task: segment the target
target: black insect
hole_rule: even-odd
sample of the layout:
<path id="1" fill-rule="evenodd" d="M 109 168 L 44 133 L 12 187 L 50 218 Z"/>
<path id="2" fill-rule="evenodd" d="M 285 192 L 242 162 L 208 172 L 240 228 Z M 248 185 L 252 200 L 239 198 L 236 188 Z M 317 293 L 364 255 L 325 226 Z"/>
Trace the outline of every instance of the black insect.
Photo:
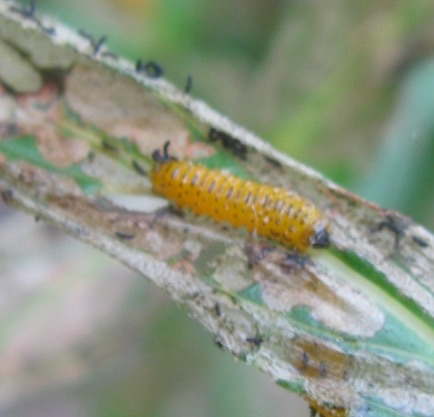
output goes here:
<path id="1" fill-rule="evenodd" d="M 89 161 L 89 162 L 93 162 L 95 158 L 96 155 L 95 154 L 93 151 L 89 151 L 88 155 L 87 156 L 87 157 Z"/>
<path id="2" fill-rule="evenodd" d="M 223 350 L 225 349 L 224 345 L 222 343 L 219 339 L 216 338 L 215 341 L 216 346 Z"/>
<path id="3" fill-rule="evenodd" d="M 55 28 L 51 27 L 44 26 L 40 19 L 35 16 L 33 16 L 32 19 L 38 26 L 41 30 L 50 36 L 51 36 L 55 35 L 56 31 Z"/>
<path id="4" fill-rule="evenodd" d="M 248 148 L 237 139 L 226 133 L 227 132 L 220 131 L 212 127 L 209 131 L 208 136 L 209 140 L 215 142 L 220 142 L 224 148 L 230 149 L 236 156 L 243 160 L 246 160 Z"/>
<path id="5" fill-rule="evenodd" d="M 147 173 L 142 167 L 136 160 L 132 160 L 132 166 L 136 172 L 140 175 L 145 176 L 147 176 Z"/>
<path id="6" fill-rule="evenodd" d="M 345 409 L 341 407 L 337 407 L 326 403 L 322 404 L 318 404 L 316 401 L 309 399 L 309 403 L 310 417 L 332 417 L 330 416 L 339 417 L 344 417 L 348 415 Z"/>
<path id="7" fill-rule="evenodd" d="M 118 232 L 115 232 L 116 237 L 123 240 L 131 240 L 135 238 L 135 234 L 126 233 L 117 231 Z"/>
<path id="8" fill-rule="evenodd" d="M 185 88 L 184 91 L 186 94 L 190 94 L 191 90 L 192 90 L 193 80 L 191 75 L 188 75 L 186 82 Z"/>
<path id="9" fill-rule="evenodd" d="M 221 315 L 221 309 L 219 303 L 216 302 L 214 308 L 215 312 L 217 317 L 220 317 Z"/>
<path id="10" fill-rule="evenodd" d="M 320 372 L 320 376 L 322 377 L 326 377 L 328 373 L 328 366 L 326 362 L 321 361 L 319 368 Z"/>
<path id="11" fill-rule="evenodd" d="M 282 167 L 282 164 L 280 162 L 273 158 L 266 156 L 265 157 L 265 158 L 269 163 L 278 168 Z"/>
<path id="12" fill-rule="evenodd" d="M 36 4 L 35 0 L 30 0 L 28 7 L 26 7 L 23 5 L 20 7 L 15 6 L 11 6 L 9 10 L 13 12 L 17 13 L 21 15 L 25 18 L 29 19 L 36 23 L 40 29 L 49 35 L 54 35 L 56 29 L 44 26 L 40 20 L 35 14 L 36 10 Z"/>
<path id="13" fill-rule="evenodd" d="M 143 73 L 150 78 L 156 79 L 161 77 L 164 73 L 163 69 L 159 64 L 155 62 L 150 60 L 145 63 L 140 59 L 138 59 L 136 63 L 136 67 L 135 68 L 137 73 Z"/>
<path id="14" fill-rule="evenodd" d="M 412 236 L 412 240 L 421 247 L 424 248 L 428 247 L 429 246 L 427 242 L 424 240 L 416 236 Z"/>
<path id="15" fill-rule="evenodd" d="M 90 34 L 87 32 L 83 30 L 79 30 L 79 34 L 83 37 L 89 41 L 92 47 L 94 56 L 98 54 L 101 49 L 101 48 L 107 40 L 107 36 L 103 36 L 97 40 Z"/>
<path id="16" fill-rule="evenodd" d="M 6 204 L 10 203 L 13 199 L 14 195 L 13 191 L 10 189 L 4 189 L 0 191 L 0 193 L 1 197 Z"/>
<path id="17" fill-rule="evenodd" d="M 299 253 L 295 252 L 286 252 L 284 256 L 284 258 L 281 264 L 281 268 L 291 270 L 297 267 L 304 269 L 306 265 L 311 264 L 312 266 L 312 262 L 311 259 L 307 256 L 300 255 Z"/>
<path id="18" fill-rule="evenodd" d="M 103 139 L 101 142 L 101 144 L 105 150 L 112 152 L 116 152 L 118 151 L 117 147 L 113 145 L 107 141 Z"/>
<path id="19" fill-rule="evenodd" d="M 7 122 L 5 123 L 0 123 L 0 137 L 2 138 L 6 138 L 12 136 L 17 136 L 19 133 L 19 129 L 18 125 L 14 122 Z"/>
<path id="20" fill-rule="evenodd" d="M 321 417 L 321 416 L 317 411 L 312 405 L 309 405 L 309 410 L 310 416 L 308 417 Z"/>
<path id="21" fill-rule="evenodd" d="M 309 361 L 309 357 L 307 353 L 308 352 L 303 352 L 302 359 L 302 365 L 301 370 L 303 371 L 307 369 Z"/>
<path id="22" fill-rule="evenodd" d="M 254 344 L 256 347 L 260 347 L 260 346 L 263 342 L 264 341 L 262 337 L 258 335 L 257 336 L 251 337 L 246 338 L 246 342 Z"/>
<path id="23" fill-rule="evenodd" d="M 248 260 L 247 265 L 248 269 L 252 269 L 255 266 L 259 264 L 262 260 L 266 258 L 268 254 L 274 250 L 274 248 L 268 245 L 264 246 L 259 246 L 246 243 L 245 250 L 246 255 Z"/>
<path id="24" fill-rule="evenodd" d="M 391 215 L 387 215 L 385 220 L 381 221 L 374 229 L 375 232 L 382 231 L 383 229 L 387 229 L 391 231 L 394 235 L 395 240 L 394 241 L 394 248 L 396 251 L 399 247 L 399 243 L 404 235 L 405 228 L 406 230 L 406 225 L 400 222 Z"/>
<path id="25" fill-rule="evenodd" d="M 20 14 L 24 17 L 26 18 L 33 19 L 35 16 L 36 7 L 36 3 L 35 0 L 30 0 L 29 5 L 28 7 L 27 7 L 23 5 L 19 7 L 14 5 L 10 7 L 10 11 Z"/>

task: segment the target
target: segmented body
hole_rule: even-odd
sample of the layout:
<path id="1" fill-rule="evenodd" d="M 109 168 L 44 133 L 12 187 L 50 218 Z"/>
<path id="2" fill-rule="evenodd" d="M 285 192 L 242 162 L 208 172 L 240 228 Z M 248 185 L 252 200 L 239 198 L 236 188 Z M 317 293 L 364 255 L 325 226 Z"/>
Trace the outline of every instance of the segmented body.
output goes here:
<path id="1" fill-rule="evenodd" d="M 265 236 L 302 251 L 311 246 L 318 247 L 326 247 L 329 243 L 329 237 L 327 229 L 327 221 L 315 206 L 295 193 L 279 188 L 243 180 L 233 175 L 220 171 L 209 169 L 202 165 L 179 161 L 170 160 L 161 163 L 157 163 L 152 172 L 151 179 L 154 192 L 163 196 L 172 201 L 182 208 L 187 208 L 199 215 L 206 215 L 218 222 L 227 222 L 234 227 L 245 227 L 250 231 Z"/>

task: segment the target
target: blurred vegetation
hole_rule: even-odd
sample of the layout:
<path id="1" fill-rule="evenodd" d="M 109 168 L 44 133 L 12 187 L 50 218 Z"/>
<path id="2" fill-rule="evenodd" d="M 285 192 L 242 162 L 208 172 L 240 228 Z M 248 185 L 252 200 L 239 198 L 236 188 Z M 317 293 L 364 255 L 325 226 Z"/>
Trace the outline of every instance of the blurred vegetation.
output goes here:
<path id="1" fill-rule="evenodd" d="M 214 1 L 188 0 L 38 0 L 39 9 L 78 29 L 85 29 L 96 37 L 107 35 L 110 48 L 133 61 L 139 58 L 155 60 L 163 65 L 166 77 L 183 89 L 189 74 L 193 76 L 193 95 L 204 100 L 234 120 L 259 134 L 278 148 L 324 173 L 328 177 L 385 207 L 397 209 L 434 230 L 434 61 L 434 3 L 430 0 L 366 0 L 362 2 L 287 0 Z M 94 384 L 86 394 L 105 397 L 95 415 L 142 415 L 145 404 L 149 416 L 201 415 L 224 416 L 267 416 L 274 405 L 252 408 L 253 398 L 260 395 L 259 389 L 240 377 L 240 371 L 215 350 L 204 352 L 207 338 L 175 310 L 166 306 L 152 318 L 153 324 L 132 337 L 145 340 L 138 355 L 145 356 L 135 370 L 125 371 L 126 383 L 120 382 L 120 376 Z M 202 406 L 187 403 L 193 398 L 202 402 Z M 147 308 L 142 298 L 135 309 Z"/>

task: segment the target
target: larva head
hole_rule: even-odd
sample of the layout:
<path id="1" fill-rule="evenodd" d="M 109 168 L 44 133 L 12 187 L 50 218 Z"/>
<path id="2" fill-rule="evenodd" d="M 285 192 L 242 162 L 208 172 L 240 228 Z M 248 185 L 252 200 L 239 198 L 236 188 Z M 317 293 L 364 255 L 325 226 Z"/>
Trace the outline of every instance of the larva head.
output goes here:
<path id="1" fill-rule="evenodd" d="M 321 221 L 316 224 L 314 229 L 314 233 L 310 236 L 310 245 L 314 248 L 325 248 L 329 246 L 330 244 L 330 238 L 328 229 L 327 224 L 325 221 Z"/>

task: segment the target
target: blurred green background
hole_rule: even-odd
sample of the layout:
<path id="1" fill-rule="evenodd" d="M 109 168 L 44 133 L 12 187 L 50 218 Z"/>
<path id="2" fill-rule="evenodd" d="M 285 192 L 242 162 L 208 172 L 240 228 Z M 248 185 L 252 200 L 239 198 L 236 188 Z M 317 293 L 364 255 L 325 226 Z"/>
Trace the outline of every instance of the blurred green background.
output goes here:
<path id="1" fill-rule="evenodd" d="M 434 224 L 434 4 L 431 0 L 297 1 L 267 0 L 214 1 L 184 0 L 38 0 L 39 9 L 78 29 L 84 29 L 98 38 L 107 34 L 109 48 L 134 61 L 139 57 L 160 62 L 168 79 L 183 89 L 188 75 L 193 77 L 192 95 L 205 101 L 235 121 L 251 129 L 283 151 L 313 167 L 340 184 L 385 207 L 399 210 L 433 230 Z M 214 349 L 210 336 L 158 291 L 106 257 L 45 227 L 2 208 L 0 222 L 3 236 L 11 235 L 0 243 L 0 272 L 3 277 L 0 302 L 2 350 L 11 353 L 0 358 L 0 409 L 7 417 L 32 415 L 57 416 L 257 416 L 306 415 L 307 409 L 256 371 L 233 361 L 229 354 Z M 28 239 L 26 247 L 15 250 L 9 239 L 16 240 L 17 230 Z"/>

